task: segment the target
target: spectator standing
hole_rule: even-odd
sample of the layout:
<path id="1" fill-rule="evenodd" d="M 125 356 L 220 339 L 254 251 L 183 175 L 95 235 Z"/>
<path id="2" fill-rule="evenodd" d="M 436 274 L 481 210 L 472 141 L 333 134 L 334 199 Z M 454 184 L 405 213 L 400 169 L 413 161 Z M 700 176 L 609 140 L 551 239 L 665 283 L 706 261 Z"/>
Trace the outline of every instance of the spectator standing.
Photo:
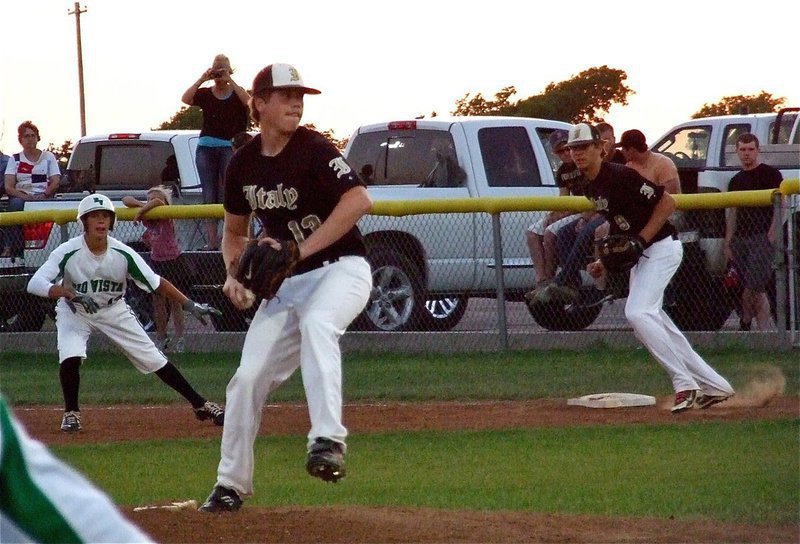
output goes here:
<path id="1" fill-rule="evenodd" d="M 740 330 L 750 330 L 754 318 L 759 330 L 768 330 L 773 327 L 770 311 L 770 306 L 766 291 L 772 275 L 772 262 L 777 222 L 771 207 L 743 207 L 727 209 L 724 252 L 729 264 L 733 264 L 742 280 L 743 286 L 741 305 Z M 754 135 L 746 132 L 737 138 L 736 149 L 742 168 L 729 182 L 728 191 L 777 189 L 782 181 L 782 175 L 780 171 L 760 161 L 759 139 Z"/>
<path id="2" fill-rule="evenodd" d="M 279 246 L 279 240 L 293 240 L 299 247 L 299 261 L 292 275 L 283 282 L 274 298 L 260 303 L 246 334 L 239 367 L 226 389 L 227 414 L 215 487 L 199 510 L 206 512 L 236 511 L 253 491 L 254 446 L 266 397 L 300 368 L 307 399 L 311 426 L 306 441 L 306 470 L 311 476 L 334 482 L 345 475 L 346 430 L 342 420 L 342 373 L 339 340 L 349 324 L 361 312 L 369 298 L 372 282 L 363 238 L 356 224 L 373 206 L 363 182 L 338 151 L 323 135 L 301 126 L 305 94 L 319 94 L 318 90 L 306 86 L 295 67 L 285 64 L 271 64 L 260 71 L 254 79 L 250 113 L 261 129 L 259 134 L 235 154 L 228 169 L 225 193 L 225 216 L 222 252 L 228 274 L 223 290 L 237 308 L 246 307 L 245 287 L 235 279 L 236 265 L 244 249 L 252 211 L 262 220 L 267 236 L 260 242 Z"/>
<path id="3" fill-rule="evenodd" d="M 138 543 L 155 542 L 124 517 L 108 497 L 82 475 L 57 458 L 40 442 L 31 438 L 11 410 L 4 398 L 0 396 L 0 472 L 3 484 L 0 488 L 0 534 L 4 542 L 95 542 Z"/>
<path id="4" fill-rule="evenodd" d="M 604 160 L 610 162 L 624 165 L 627 161 L 622 152 L 617 148 L 615 136 L 615 131 L 612 125 L 606 122 L 601 122 L 596 125 L 596 127 L 603 141 Z"/>
<path id="5" fill-rule="evenodd" d="M 38 149 L 40 138 L 39 129 L 30 121 L 26 121 L 18 126 L 18 140 L 23 149 L 11 157 L 6 165 L 4 183 L 6 193 L 9 199 L 7 212 L 23 211 L 25 201 L 46 199 L 52 197 L 57 190 L 61 179 L 59 166 L 56 158 L 51 152 Z M 22 257 L 24 250 L 24 243 L 22 226 L 15 226 L 7 229 L 1 257 Z"/>
<path id="6" fill-rule="evenodd" d="M 668 373 L 676 393 L 672 413 L 679 413 L 694 407 L 705 408 L 728 399 L 735 393 L 731 385 L 701 358 L 662 308 L 664 291 L 680 265 L 684 249 L 668 219 L 675 208 L 675 199 L 661 186 L 657 186 L 632 169 L 602 160 L 603 144 L 598 129 L 586 124 L 578 124 L 570 130 L 569 146 L 574 160 L 587 179 L 586 195 L 598 212 L 607 218 L 612 233 L 629 235 L 642 250 L 641 257 L 629 273 L 629 293 L 625 306 L 625 314 L 637 337 Z M 587 271 L 595 278 L 606 272 L 602 262 L 598 259 L 587 266 Z"/>
<path id="7" fill-rule="evenodd" d="M 526 232 L 527 243 L 532 258 L 537 283 L 536 289 L 542 289 L 552 281 L 557 267 L 557 258 L 555 242 L 557 232 L 576 218 L 576 213 L 568 211 L 553 211 L 529 227 Z M 583 196 L 583 175 L 575 165 L 571 158 L 569 150 L 566 146 L 567 140 L 567 132 L 563 130 L 554 130 L 549 137 L 550 147 L 559 158 L 561 162 L 555 174 L 560 196 Z M 535 289 L 529 295 L 533 296 Z"/>
<path id="8" fill-rule="evenodd" d="M 186 292 L 191 286 L 176 234 L 174 221 L 170 219 L 142 219 L 147 212 L 159 206 L 172 205 L 172 190 L 168 187 L 160 185 L 149 189 L 147 193 L 147 201 L 143 202 L 131 196 L 126 196 L 121 200 L 127 207 L 138 208 L 134 219 L 135 223 L 141 221 L 146 228 L 143 239 L 150 249 L 150 261 L 154 272 L 170 281 L 179 291 Z M 183 312 L 177 300 L 168 298 L 156 292 L 153 299 L 154 315 L 156 326 L 156 344 L 163 352 L 172 351 L 180 353 L 185 351 L 185 322 Z M 175 332 L 174 342 L 168 336 L 168 325 L 171 317 Z"/>
<path id="9" fill-rule="evenodd" d="M 210 419 L 217 425 L 224 425 L 224 411 L 197 393 L 180 372 L 153 343 L 124 299 L 128 279 L 147 292 L 158 292 L 181 303 L 182 309 L 193 314 L 205 324 L 205 316 L 219 311 L 205 304 L 198 304 L 189 299 L 167 280 L 156 275 L 136 251 L 109 235 L 116 221 L 115 207 L 107 196 L 95 193 L 84 198 L 78 205 L 78 217 L 84 232 L 58 246 L 31 278 L 27 287 L 29 293 L 45 298 L 58 300 L 56 307 L 57 342 L 60 366 L 59 375 L 65 406 L 61 427 L 64 432 L 76 432 L 82 429 L 79 405 L 80 367 L 86 356 L 88 339 L 92 331 L 103 332 L 143 375 L 153 373 L 192 405 L 196 418 L 200 420 Z"/>
<path id="10" fill-rule="evenodd" d="M 669 194 L 679 194 L 681 190 L 678 171 L 673 161 L 661 154 L 650 151 L 647 145 L 645 135 L 639 130 L 633 129 L 624 132 L 621 137 L 620 142 L 616 144 L 621 150 L 626 160 L 625 165 L 637 171 L 645 178 L 657 185 L 662 185 Z"/>
<path id="11" fill-rule="evenodd" d="M 214 59 L 211 67 L 204 72 L 182 95 L 182 101 L 188 105 L 201 107 L 203 114 L 203 122 L 196 154 L 196 162 L 201 183 L 204 204 L 219 204 L 222 200 L 225 171 L 233 153 L 231 139 L 239 133 L 246 130 L 248 121 L 248 112 L 247 107 L 250 97 L 247 91 L 236 83 L 232 78 L 233 71 L 227 56 L 219 53 Z M 207 220 L 207 246 L 202 249 L 215 250 L 219 247 L 218 225 L 216 220 Z M 207 81 L 213 81 L 213 86 L 200 88 Z"/>

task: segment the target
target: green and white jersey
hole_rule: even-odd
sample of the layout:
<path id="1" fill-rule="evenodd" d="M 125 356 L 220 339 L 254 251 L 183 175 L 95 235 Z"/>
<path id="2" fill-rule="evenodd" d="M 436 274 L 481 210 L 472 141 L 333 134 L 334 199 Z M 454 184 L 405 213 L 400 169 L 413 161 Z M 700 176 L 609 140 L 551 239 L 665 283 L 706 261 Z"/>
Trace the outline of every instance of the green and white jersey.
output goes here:
<path id="1" fill-rule="evenodd" d="M 4 543 L 28 542 L 49 543 L 94 543 L 103 542 L 126 543 L 152 542 L 152 539 L 123 517 L 108 497 L 80 474 L 52 455 L 43 444 L 30 438 L 11 412 L 4 400 L 0 395 L 0 495 L 0 540 Z"/>
<path id="2" fill-rule="evenodd" d="M 83 234 L 62 244 L 51 253 L 47 260 L 37 271 L 29 282 L 28 292 L 40 296 L 47 297 L 50 287 L 60 279 L 60 283 L 65 287 L 73 289 L 76 293 L 88 295 L 102 308 L 106 307 L 121 299 L 125 293 L 128 280 L 132 280 L 138 287 L 147 292 L 153 292 L 160 285 L 160 276 L 154 273 L 138 253 L 125 244 L 108 235 L 108 250 L 101 255 L 94 255 L 87 246 Z"/>

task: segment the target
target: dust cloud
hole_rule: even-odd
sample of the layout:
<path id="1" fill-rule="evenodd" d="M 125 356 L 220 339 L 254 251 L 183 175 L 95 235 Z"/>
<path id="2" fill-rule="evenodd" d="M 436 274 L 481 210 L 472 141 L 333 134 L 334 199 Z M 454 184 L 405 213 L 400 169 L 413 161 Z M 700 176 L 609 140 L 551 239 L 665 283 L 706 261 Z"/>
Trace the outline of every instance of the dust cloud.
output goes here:
<path id="1" fill-rule="evenodd" d="M 785 391 L 786 379 L 779 367 L 765 364 L 753 367 L 744 385 L 737 388 L 736 396 L 723 404 L 727 407 L 762 407 L 767 405 L 773 400 L 783 395 Z"/>

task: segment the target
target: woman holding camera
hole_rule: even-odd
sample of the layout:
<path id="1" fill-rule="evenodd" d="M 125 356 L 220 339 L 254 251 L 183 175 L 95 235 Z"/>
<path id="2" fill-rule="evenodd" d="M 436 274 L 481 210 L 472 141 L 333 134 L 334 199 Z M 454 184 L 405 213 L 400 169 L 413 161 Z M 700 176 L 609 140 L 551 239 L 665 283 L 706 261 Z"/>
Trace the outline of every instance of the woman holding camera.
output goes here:
<path id="1" fill-rule="evenodd" d="M 196 163 L 201 182 L 204 204 L 221 203 L 225 171 L 232 154 L 231 138 L 238 133 L 246 130 L 248 121 L 248 105 L 250 97 L 247 91 L 236 83 L 231 76 L 233 72 L 228 57 L 219 53 L 214 59 L 212 66 L 203 73 L 199 79 L 190 86 L 182 96 L 182 101 L 186 104 L 200 107 L 203 112 L 203 122 L 196 154 Z M 219 248 L 219 240 L 216 220 L 209 220 L 207 224 L 207 244 L 204 249 L 215 250 Z M 213 86 L 200 88 L 207 81 L 213 81 Z"/>

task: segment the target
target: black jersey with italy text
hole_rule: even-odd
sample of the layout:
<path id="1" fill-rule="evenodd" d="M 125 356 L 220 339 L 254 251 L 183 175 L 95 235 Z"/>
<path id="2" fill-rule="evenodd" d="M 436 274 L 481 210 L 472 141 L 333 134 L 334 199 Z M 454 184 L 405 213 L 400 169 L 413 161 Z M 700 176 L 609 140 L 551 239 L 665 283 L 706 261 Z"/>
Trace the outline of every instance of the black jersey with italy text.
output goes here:
<path id="1" fill-rule="evenodd" d="M 273 158 L 261 155 L 261 136 L 257 135 L 233 156 L 226 171 L 224 206 L 226 212 L 237 215 L 248 215 L 255 212 L 269 236 L 278 239 L 291 239 L 299 242 L 306 238 L 327 219 L 344 193 L 363 182 L 334 146 L 320 134 L 304 127 L 299 127 L 281 152 Z M 362 235 L 355 225 L 338 240 L 326 248 L 299 263 L 295 273 L 301 273 L 315 268 L 325 261 L 349 255 L 366 256 Z"/>
<path id="2" fill-rule="evenodd" d="M 610 222 L 610 234 L 619 234 L 638 235 L 648 222 L 656 205 L 664 195 L 664 188 L 654 184 L 632 169 L 616 163 L 603 162 L 597 177 L 587 183 L 586 196 L 593 203 L 597 211 Z M 668 220 L 652 239 L 652 243 L 676 234 L 674 227 Z"/>
<path id="3" fill-rule="evenodd" d="M 585 193 L 586 180 L 583 174 L 574 162 L 565 162 L 560 165 L 556 172 L 556 181 L 558 186 L 562 188 L 566 188 L 572 196 L 583 196 Z"/>

